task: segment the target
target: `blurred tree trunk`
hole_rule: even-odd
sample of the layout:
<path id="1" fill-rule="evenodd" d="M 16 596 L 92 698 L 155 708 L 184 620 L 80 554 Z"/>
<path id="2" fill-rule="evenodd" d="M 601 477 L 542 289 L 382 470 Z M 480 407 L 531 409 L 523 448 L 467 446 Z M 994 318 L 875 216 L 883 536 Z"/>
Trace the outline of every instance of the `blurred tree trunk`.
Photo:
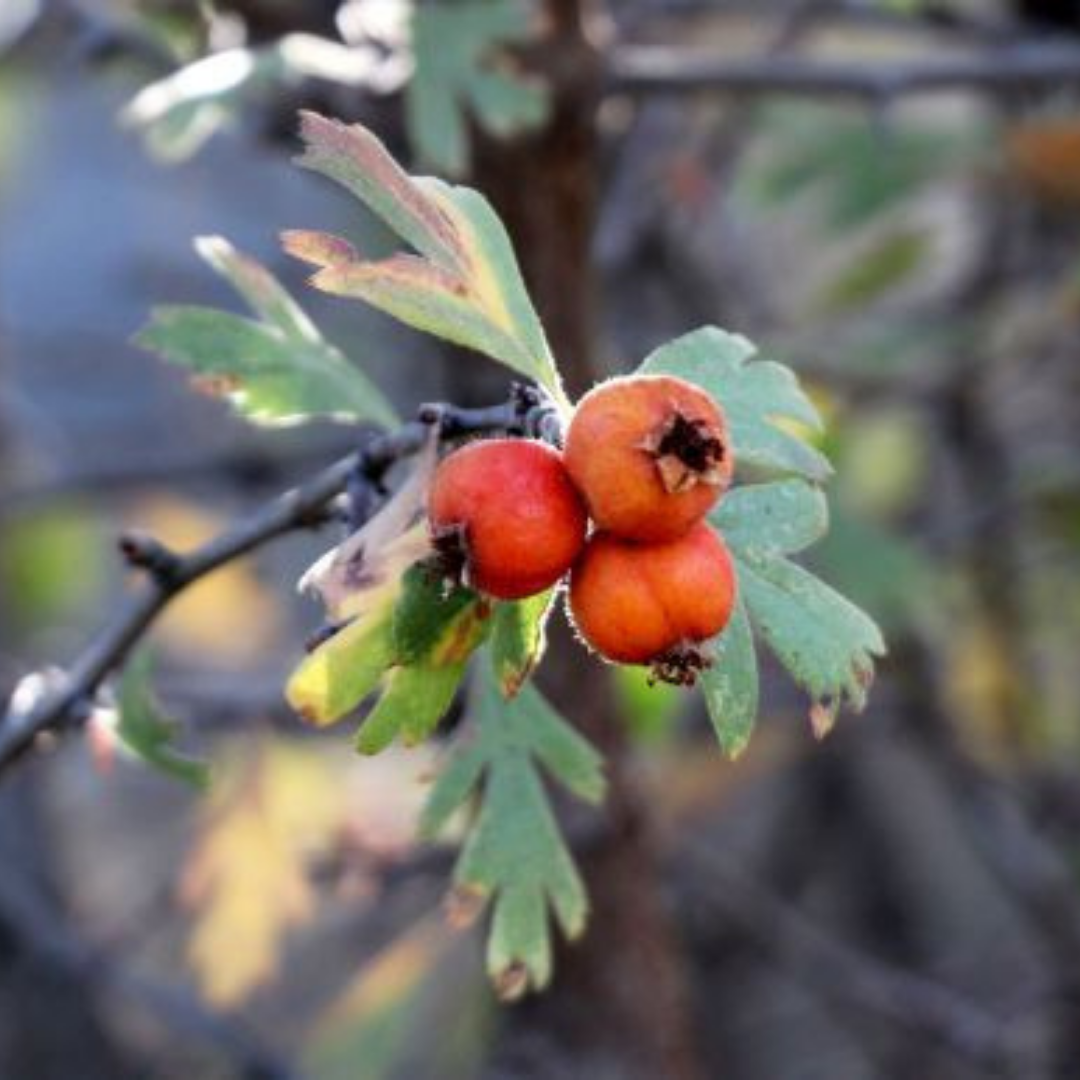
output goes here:
<path id="1" fill-rule="evenodd" d="M 647 813 L 629 775 L 627 734 L 612 695 L 607 670 L 585 652 L 568 631 L 556 630 L 545 682 L 551 696 L 606 755 L 611 786 L 600 841 L 581 857 L 592 906 L 591 920 L 583 941 L 559 951 L 553 988 L 510 1011 L 493 1068 L 495 1074 L 616 1076 L 686 1080 L 699 1075 L 690 1030 L 688 1002 L 677 938 L 664 905 L 657 853 Z M 507 223 L 527 281 L 572 396 L 581 394 L 598 378 L 593 349 L 597 286 L 591 263 L 598 186 L 596 110 L 599 98 L 600 60 L 584 34 L 579 0 L 548 0 L 546 34 L 526 59 L 552 89 L 552 112 L 545 129 L 512 142 L 477 138 L 476 180 Z"/>

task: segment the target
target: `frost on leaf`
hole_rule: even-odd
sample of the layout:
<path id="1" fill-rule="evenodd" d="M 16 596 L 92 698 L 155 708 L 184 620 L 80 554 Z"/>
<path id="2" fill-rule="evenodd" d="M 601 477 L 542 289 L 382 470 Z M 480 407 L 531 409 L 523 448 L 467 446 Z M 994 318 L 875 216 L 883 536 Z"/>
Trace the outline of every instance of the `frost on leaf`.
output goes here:
<path id="1" fill-rule="evenodd" d="M 379 260 L 365 260 L 343 239 L 318 232 L 295 230 L 282 234 L 285 251 L 317 268 L 310 283 L 324 292 L 360 298 L 409 325 L 490 356 L 543 385 L 560 403 L 567 404 L 545 334 L 527 293 L 505 229 L 485 199 L 472 189 L 448 185 L 436 179 L 409 177 L 373 134 L 358 124 L 350 126 L 306 111 L 301 114 L 305 150 L 298 163 L 338 182 L 361 201 L 414 251 Z"/>
<path id="2" fill-rule="evenodd" d="M 422 831 L 429 837 L 438 833 L 452 816 L 475 795 L 479 803 L 455 869 L 453 898 L 470 897 L 468 906 L 474 918 L 485 901 L 493 906 L 487 953 L 487 970 L 499 995 L 509 999 L 546 986 L 551 974 L 549 907 L 566 936 L 573 939 L 584 930 L 588 909 L 586 893 L 551 809 L 540 774 L 540 765 L 577 796 L 595 804 L 603 798 L 605 784 L 599 754 L 553 710 L 530 684 L 507 702 L 489 675 L 484 675 L 476 692 L 473 712 L 476 728 L 472 739 L 453 755 L 432 790 L 421 820 Z"/>

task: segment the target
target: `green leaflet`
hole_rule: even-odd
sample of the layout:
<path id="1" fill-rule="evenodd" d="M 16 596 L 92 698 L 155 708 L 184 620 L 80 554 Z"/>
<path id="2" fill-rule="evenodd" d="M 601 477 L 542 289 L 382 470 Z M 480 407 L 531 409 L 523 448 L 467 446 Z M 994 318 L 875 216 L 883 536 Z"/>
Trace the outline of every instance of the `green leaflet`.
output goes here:
<path id="1" fill-rule="evenodd" d="M 393 616 L 394 665 L 388 672 L 377 703 L 361 725 L 357 735 L 357 749 L 363 754 L 377 754 L 399 736 L 405 746 L 414 746 L 428 738 L 452 704 L 457 689 L 465 675 L 468 660 L 490 632 L 491 618 L 486 603 L 470 590 L 458 587 L 447 594 L 425 564 L 418 564 L 405 573 Z"/>
<path id="2" fill-rule="evenodd" d="M 494 613 L 491 636 L 491 655 L 493 670 L 501 692 L 506 697 L 514 697 L 539 663 L 546 645 L 545 626 L 553 607 L 554 591 L 550 591 L 519 601 L 498 603 Z"/>
<path id="3" fill-rule="evenodd" d="M 731 549 L 744 558 L 757 558 L 781 554 L 794 554 L 812 545 L 825 535 L 829 526 L 828 505 L 824 494 L 819 487 L 797 479 L 788 479 L 765 484 L 748 485 L 736 488 L 726 494 L 709 516 L 711 523 L 719 529 Z"/>
<path id="4" fill-rule="evenodd" d="M 727 627 L 713 642 L 715 657 L 713 665 L 703 672 L 699 680 L 709 714 L 723 753 L 733 759 L 742 754 L 748 744 L 756 722 L 759 699 L 759 676 L 752 634 L 744 603 L 740 597 Z"/>
<path id="5" fill-rule="evenodd" d="M 203 237 L 196 242 L 197 250 L 217 272 L 227 279 L 252 309 L 255 320 L 203 306 L 162 306 L 154 309 L 149 323 L 136 337 L 136 343 L 193 372 L 195 386 L 228 399 L 235 410 L 253 423 L 284 426 L 319 416 L 392 425 L 396 414 L 379 390 L 334 347 L 323 339 L 306 314 L 263 266 L 239 253 L 221 238 Z"/>
<path id="6" fill-rule="evenodd" d="M 504 227 L 487 202 L 477 192 L 435 180 L 409 177 L 372 134 L 359 125 L 348 126 L 307 112 L 302 116 L 302 135 L 307 149 L 298 162 L 339 182 L 384 220 L 417 254 L 402 253 L 377 261 L 363 260 L 347 242 L 320 232 L 292 230 L 282 234 L 285 251 L 317 268 L 310 282 L 324 292 L 360 298 L 411 326 L 488 355 L 542 385 L 561 404 L 568 405 L 544 332 L 529 298 Z"/>
<path id="7" fill-rule="evenodd" d="M 847 701 L 857 710 L 863 708 L 873 672 L 874 657 L 884 654 L 885 646 L 879 630 L 871 619 L 829 586 L 785 558 L 739 562 L 739 578 L 743 596 L 755 627 L 798 684 L 812 696 L 811 719 L 816 734 L 823 735 L 831 728 L 841 705 Z"/>
<path id="8" fill-rule="evenodd" d="M 442 172 L 456 176 L 468 168 L 468 118 L 470 114 L 484 130 L 497 135 L 509 135 L 542 123 L 547 111 L 547 96 L 540 86 L 497 69 L 488 63 L 499 47 L 528 39 L 530 29 L 528 5 L 517 0 L 460 0 L 449 8 L 432 4 L 416 6 L 412 19 L 412 40 L 415 63 L 415 73 L 406 88 L 406 119 L 411 139 L 424 163 Z"/>
<path id="9" fill-rule="evenodd" d="M 565 934 L 572 939 L 583 931 L 587 915 L 587 897 L 550 807 L 539 773 L 540 764 L 572 791 L 588 801 L 597 802 L 605 792 L 600 759 L 595 750 L 560 717 L 530 684 L 507 703 L 491 677 L 484 677 L 477 690 L 474 711 L 476 726 L 474 741 L 458 751 L 434 785 L 420 825 L 425 836 L 433 836 L 476 790 L 480 793 L 480 808 L 468 834 L 455 870 L 455 885 L 462 894 L 493 900 L 493 913 L 488 945 L 488 970 L 500 995 L 510 999 L 547 984 L 551 971 L 551 944 L 547 912 L 549 904 Z"/>
<path id="10" fill-rule="evenodd" d="M 823 734 L 830 728 L 842 703 L 847 702 L 857 709 L 864 704 L 875 657 L 884 653 L 884 641 L 872 620 L 829 586 L 786 558 L 820 539 L 827 526 L 827 508 L 821 490 L 803 481 L 791 479 L 739 488 L 729 493 L 709 518 L 723 532 L 736 561 L 743 627 L 732 625 L 719 640 L 746 664 L 755 662 L 745 614 L 794 679 L 812 697 L 811 716 L 816 733 Z M 706 697 L 717 726 L 743 728 L 746 722 L 728 716 L 725 709 L 745 713 L 745 693 L 732 693 L 731 680 L 737 678 L 733 657 L 722 651 L 720 663 L 706 676 Z M 714 694 L 717 678 L 726 681 L 725 694 Z"/>
<path id="11" fill-rule="evenodd" d="M 378 702 L 365 719 L 357 734 L 356 746 L 359 752 L 370 755 L 376 754 L 387 748 L 396 737 L 400 736 L 403 744 L 408 747 L 417 745 L 431 735 L 451 705 L 458 687 L 465 675 L 466 664 L 443 666 L 417 664 L 393 669 L 388 676 Z"/>
<path id="12" fill-rule="evenodd" d="M 831 475 L 829 463 L 818 450 L 776 423 L 780 420 L 793 421 L 817 431 L 821 426 L 820 417 L 791 370 L 774 362 L 753 359 L 757 348 L 745 338 L 710 327 L 692 332 L 655 350 L 638 369 L 641 374 L 666 374 L 680 377 L 703 387 L 721 404 L 730 428 L 737 466 L 795 474 L 820 483 Z"/>
<path id="13" fill-rule="evenodd" d="M 209 783 L 209 767 L 204 763 L 178 752 L 172 744 L 178 724 L 165 715 L 153 692 L 150 680 L 150 656 L 143 651 L 131 659 L 126 666 L 118 688 L 118 720 L 115 734 L 126 750 L 157 770 L 195 788 L 205 788 Z"/>

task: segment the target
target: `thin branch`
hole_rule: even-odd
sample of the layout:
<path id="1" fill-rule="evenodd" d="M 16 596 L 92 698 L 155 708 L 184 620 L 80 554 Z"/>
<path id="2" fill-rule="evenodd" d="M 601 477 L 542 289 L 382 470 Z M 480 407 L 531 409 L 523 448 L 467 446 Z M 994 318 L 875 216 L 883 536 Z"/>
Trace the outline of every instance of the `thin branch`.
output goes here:
<path id="1" fill-rule="evenodd" d="M 360 506 L 349 522 L 354 528 L 373 510 L 384 475 L 396 462 L 419 452 L 435 424 L 442 439 L 451 440 L 494 430 L 557 439 L 559 426 L 550 405 L 534 388 L 516 387 L 509 403 L 469 410 L 446 404 L 424 405 L 415 420 L 393 432 L 373 436 L 365 445 L 189 553 L 175 554 L 153 538 L 129 533 L 120 539 L 120 548 L 130 564 L 146 572 L 144 586 L 129 599 L 116 618 L 86 648 L 66 672 L 43 676 L 39 693 L 15 693 L 0 724 L 0 775 L 32 749 L 38 737 L 47 732 L 61 733 L 86 721 L 98 690 L 125 659 L 171 601 L 198 579 L 283 535 L 320 526 L 330 519 L 329 504 L 347 488 Z"/>
<path id="2" fill-rule="evenodd" d="M 772 56 L 741 58 L 718 55 L 715 51 L 669 46 L 624 46 L 613 51 L 608 64 L 608 87 L 610 91 L 634 94 L 715 91 L 746 94 L 805 94 L 860 98 L 878 102 L 905 95 L 966 91 L 996 95 L 1080 85 L 1080 46 L 1047 42 L 982 51 L 978 54 L 929 59 L 901 59 L 863 63 Z"/>

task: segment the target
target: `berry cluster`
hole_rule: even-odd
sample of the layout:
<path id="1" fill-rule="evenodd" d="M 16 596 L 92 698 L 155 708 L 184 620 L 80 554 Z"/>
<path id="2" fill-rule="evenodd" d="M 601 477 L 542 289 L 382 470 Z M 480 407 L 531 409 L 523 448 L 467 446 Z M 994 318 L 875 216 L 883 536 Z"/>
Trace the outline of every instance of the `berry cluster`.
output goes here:
<path id="1" fill-rule="evenodd" d="M 428 506 L 433 541 L 445 573 L 494 598 L 512 600 L 542 592 L 570 573 L 570 610 L 578 632 L 591 648 L 613 662 L 651 665 L 657 678 L 688 684 L 708 661 L 701 645 L 726 627 L 734 604 L 736 584 L 732 560 L 722 539 L 703 519 L 730 481 L 734 465 L 724 415 L 710 396 L 687 381 L 665 376 L 633 376 L 604 382 L 581 400 L 568 427 L 563 454 L 541 441 L 494 439 L 472 443 L 446 457 L 434 476 Z"/>

